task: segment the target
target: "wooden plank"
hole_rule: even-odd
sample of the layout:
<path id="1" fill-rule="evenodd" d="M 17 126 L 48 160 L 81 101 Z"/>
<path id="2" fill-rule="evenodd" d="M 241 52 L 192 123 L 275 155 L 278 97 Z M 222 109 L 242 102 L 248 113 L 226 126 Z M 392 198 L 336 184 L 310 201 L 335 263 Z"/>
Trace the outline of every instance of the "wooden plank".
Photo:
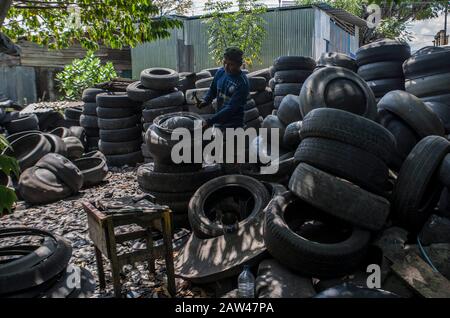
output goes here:
<path id="1" fill-rule="evenodd" d="M 411 288 L 417 293 L 423 297 L 428 298 L 450 298 L 450 282 L 443 276 L 439 273 L 432 270 L 432 268 L 415 253 L 408 253 L 402 261 L 393 263 L 392 268 L 396 275 L 397 275 Z"/>

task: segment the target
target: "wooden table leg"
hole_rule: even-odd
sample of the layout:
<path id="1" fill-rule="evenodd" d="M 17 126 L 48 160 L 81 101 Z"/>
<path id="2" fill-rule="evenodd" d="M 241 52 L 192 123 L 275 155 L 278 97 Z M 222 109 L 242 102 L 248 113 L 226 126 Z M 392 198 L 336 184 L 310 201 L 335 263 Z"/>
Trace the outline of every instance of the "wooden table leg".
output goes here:
<path id="1" fill-rule="evenodd" d="M 106 288 L 105 273 L 104 274 L 103 261 L 102 254 L 100 250 L 96 247 L 94 245 L 96 259 L 98 275 L 99 279 L 99 286 L 102 290 Z"/>
<path id="2" fill-rule="evenodd" d="M 149 268 L 149 272 L 153 275 L 155 272 L 155 264 L 154 249 L 154 245 L 151 227 L 146 229 L 147 233 L 146 243 L 147 245 L 147 250 L 149 254 L 149 258 L 148 262 Z"/>
<path id="3" fill-rule="evenodd" d="M 165 247 L 166 252 L 165 257 L 166 268 L 168 287 L 168 291 L 173 298 L 176 294 L 176 288 L 174 270 L 174 263 L 172 243 L 172 232 L 171 228 L 172 224 L 172 217 L 171 212 L 164 212 L 163 217 L 163 236 Z"/>

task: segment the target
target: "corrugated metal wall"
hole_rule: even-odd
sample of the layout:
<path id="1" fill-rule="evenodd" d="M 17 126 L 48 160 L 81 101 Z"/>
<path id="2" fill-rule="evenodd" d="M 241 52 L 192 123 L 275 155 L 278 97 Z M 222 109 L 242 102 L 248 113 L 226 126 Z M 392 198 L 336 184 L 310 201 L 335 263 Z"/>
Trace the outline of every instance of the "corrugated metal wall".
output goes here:
<path id="1" fill-rule="evenodd" d="M 255 64 L 253 68 L 258 69 L 264 68 L 272 65 L 274 58 L 283 55 L 299 55 L 315 57 L 317 49 L 315 49 L 315 42 L 319 40 L 315 38 L 315 10 L 321 11 L 313 8 L 303 8 L 290 10 L 271 11 L 264 14 L 266 25 L 267 34 L 262 47 L 262 64 Z M 192 71 L 198 71 L 202 69 L 215 66 L 209 52 L 206 26 L 201 19 L 184 20 L 184 29 L 177 35 L 176 30 L 170 39 L 164 40 L 142 45 L 132 50 L 133 77 L 138 78 L 140 72 L 145 68 L 158 66 L 178 69 L 180 63 L 180 59 L 177 55 L 177 39 L 184 38 L 184 45 L 191 46 L 190 58 L 191 62 L 189 69 Z"/>
<path id="2" fill-rule="evenodd" d="M 351 35 L 343 30 L 338 26 L 331 20 L 330 21 L 330 37 L 329 50 L 332 52 L 338 52 L 348 54 L 350 54 L 351 40 Z"/>
<path id="3" fill-rule="evenodd" d="M 142 44 L 131 50 L 132 68 L 132 75 L 133 79 L 138 79 L 140 72 L 144 69 L 157 66 L 160 67 L 166 67 L 176 69 L 177 67 L 177 39 L 179 30 L 171 30 L 172 34 L 170 38 L 164 39 Z"/>
<path id="4" fill-rule="evenodd" d="M 37 101 L 36 84 L 36 78 L 35 71 L 33 67 L 28 67 L 18 66 L 8 67 L 0 66 L 0 92 L 8 98 L 17 102 L 22 105 L 35 102 Z"/>

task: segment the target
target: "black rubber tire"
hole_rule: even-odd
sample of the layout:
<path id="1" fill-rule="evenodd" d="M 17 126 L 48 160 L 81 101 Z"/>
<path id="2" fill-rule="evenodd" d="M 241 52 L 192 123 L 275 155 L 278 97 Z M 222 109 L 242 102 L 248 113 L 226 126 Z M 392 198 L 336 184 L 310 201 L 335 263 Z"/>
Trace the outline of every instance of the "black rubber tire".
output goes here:
<path id="1" fill-rule="evenodd" d="M 273 97 L 274 98 L 272 90 L 268 88 L 267 87 L 264 91 L 258 92 L 254 92 L 250 93 L 251 100 L 252 99 L 253 99 L 257 105 L 264 104 L 273 101 Z"/>
<path id="2" fill-rule="evenodd" d="M 86 134 L 88 140 L 88 138 L 99 137 L 99 129 L 97 128 L 88 128 L 84 127 Z"/>
<path id="3" fill-rule="evenodd" d="M 300 163 L 294 172 L 289 182 L 289 189 L 298 197 L 324 212 L 360 228 L 375 231 L 381 230 L 385 224 L 390 212 L 390 204 L 388 200 L 380 196 L 375 195 L 351 183 L 336 177 L 304 163 Z"/>
<path id="4" fill-rule="evenodd" d="M 206 202 L 213 193 L 221 192 L 228 187 L 240 187 L 250 192 L 253 198 L 254 205 L 252 211 L 243 220 L 239 222 L 237 230 L 252 222 L 258 221 L 262 214 L 264 209 L 269 201 L 271 196 L 266 187 L 260 182 L 250 177 L 241 175 L 230 175 L 216 178 L 205 183 L 197 190 L 190 200 L 188 216 L 194 235 L 200 238 L 208 238 L 220 236 L 224 234 L 223 225 L 213 221 L 207 215 L 205 208 Z"/>
<path id="5" fill-rule="evenodd" d="M 272 111 L 272 115 L 277 115 L 276 114 L 276 113 L 274 114 L 273 111 L 276 111 L 279 107 L 282 101 L 285 96 L 276 96 L 275 95 L 273 104 L 274 106 L 274 110 Z"/>
<path id="6" fill-rule="evenodd" d="M 285 84 L 276 84 L 275 87 L 274 92 L 274 96 L 285 96 L 289 94 L 298 95 L 299 95 L 303 85 L 303 83 L 287 83 Z"/>
<path id="7" fill-rule="evenodd" d="M 274 60 L 273 65 L 271 72 L 275 72 L 285 70 L 308 70 L 313 71 L 316 66 L 316 62 L 312 58 L 308 57 L 298 56 L 280 56 Z"/>
<path id="8" fill-rule="evenodd" d="M 286 70 L 284 71 L 280 71 L 276 72 L 274 76 L 274 80 L 276 84 L 289 83 L 303 83 L 312 73 L 311 71 L 305 70 Z"/>
<path id="9" fill-rule="evenodd" d="M 54 111 L 47 111 L 49 112 L 41 113 L 35 113 L 38 117 L 39 123 L 39 129 L 42 131 L 47 132 L 56 128 L 61 125 L 59 124 L 64 121 L 64 117 L 63 116 L 60 112 Z"/>
<path id="10" fill-rule="evenodd" d="M 274 105 L 272 100 L 271 102 L 263 104 L 258 104 L 257 107 L 259 111 L 261 116 L 264 118 L 269 115 L 271 114 L 274 109 Z"/>
<path id="11" fill-rule="evenodd" d="M 411 57 L 411 50 L 408 44 L 400 42 L 399 40 L 380 40 L 363 46 L 358 49 L 356 53 L 356 61 L 359 66 L 365 65 L 371 63 L 386 61 L 398 61 L 403 63 L 406 60 Z"/>
<path id="12" fill-rule="evenodd" d="M 267 80 L 263 77 L 251 77 L 249 78 L 248 79 L 250 92 L 261 92 L 265 90 L 267 85 Z"/>
<path id="13" fill-rule="evenodd" d="M 63 140 L 59 137 L 55 135 L 47 133 L 42 134 L 45 136 L 50 143 L 51 144 L 51 148 L 50 152 L 53 153 L 59 154 L 63 156 L 67 156 L 67 148 Z"/>
<path id="14" fill-rule="evenodd" d="M 84 147 L 82 143 L 78 138 L 72 136 L 70 137 L 63 138 L 63 140 L 66 146 L 67 150 L 67 158 L 71 159 L 77 159 L 79 158 L 83 155 L 84 151 Z"/>
<path id="15" fill-rule="evenodd" d="M 450 72 L 444 73 L 432 75 L 424 77 L 416 78 L 412 80 L 407 80 L 405 83 L 405 87 L 406 91 L 418 97 L 426 97 L 439 95 L 446 94 L 450 94 Z"/>
<path id="16" fill-rule="evenodd" d="M 50 133 L 55 135 L 63 139 L 67 137 L 73 136 L 72 135 L 72 133 L 69 128 L 63 127 L 58 127 L 51 131 Z"/>
<path id="17" fill-rule="evenodd" d="M 450 155 L 446 155 L 442 161 L 438 171 L 439 180 L 446 188 L 450 188 Z"/>
<path id="18" fill-rule="evenodd" d="M 208 92 L 209 90 L 208 88 L 204 88 L 202 89 L 197 89 L 187 90 L 185 94 L 186 98 L 186 103 L 189 105 L 196 105 L 196 101 L 194 97 L 195 94 L 199 100 L 203 100 Z"/>
<path id="19" fill-rule="evenodd" d="M 435 102 L 425 102 L 425 105 L 433 111 L 433 113 L 437 115 L 441 121 L 444 126 L 445 131 L 446 135 L 450 133 L 450 105 L 447 105 L 443 103 Z"/>
<path id="20" fill-rule="evenodd" d="M 300 134 L 302 139 L 313 137 L 327 138 L 343 142 L 365 150 L 377 156 L 389 164 L 392 159 L 392 155 L 395 151 L 396 147 L 394 136 L 382 126 L 368 119 L 341 110 L 329 108 L 321 108 L 311 111 L 303 120 L 302 127 Z"/>
<path id="21" fill-rule="evenodd" d="M 349 236 L 340 242 L 332 244 L 323 243 L 310 240 L 295 231 L 296 220 L 291 220 L 295 223 L 290 226 L 288 219 L 285 213 L 289 211 L 291 205 L 295 206 L 299 205 L 299 213 L 296 217 L 304 221 L 314 219 L 322 221 L 323 220 L 332 225 L 335 223 L 339 224 L 338 220 L 331 219 L 326 215 L 297 198 L 291 192 L 287 192 L 276 197 L 271 201 L 266 209 L 266 213 L 264 229 L 264 238 L 265 244 L 270 254 L 287 267 L 302 274 L 306 277 L 317 277 L 321 278 L 334 277 L 340 277 L 346 274 L 352 273 L 362 262 L 366 254 L 369 245 L 370 233 L 353 227 Z"/>
<path id="22" fill-rule="evenodd" d="M 285 133 L 283 137 L 283 146 L 287 148 L 288 149 L 293 150 L 297 149 L 297 148 L 301 141 L 300 134 L 301 127 L 302 125 L 302 121 L 296 121 L 286 126 Z"/>
<path id="23" fill-rule="evenodd" d="M 283 140 L 286 126 L 279 120 L 277 116 L 273 115 L 270 115 L 263 119 L 262 128 L 267 128 L 268 130 L 268 135 L 267 133 L 268 138 L 268 142 L 270 143 L 272 139 L 271 138 L 271 129 L 278 129 L 279 133 L 278 146 L 281 147 Z"/>
<path id="24" fill-rule="evenodd" d="M 141 105 L 142 103 L 131 100 L 126 93 L 122 92 L 108 92 L 110 93 L 105 93 L 97 95 L 96 99 L 97 107 L 108 108 L 131 108 L 135 109 Z"/>
<path id="25" fill-rule="evenodd" d="M 256 102 L 252 99 L 248 99 L 245 105 L 244 106 L 244 111 L 246 111 L 256 107 Z"/>
<path id="26" fill-rule="evenodd" d="M 179 91 L 175 91 L 177 92 L 173 92 L 166 94 L 162 95 L 156 98 L 150 100 L 144 103 L 145 108 L 148 109 L 156 109 L 160 108 L 178 106 L 182 106 L 185 102 L 185 98 L 183 92 Z"/>
<path id="27" fill-rule="evenodd" d="M 303 117 L 300 110 L 299 95 L 286 95 L 281 102 L 280 106 L 278 108 L 277 115 L 280 121 L 286 126 L 293 122 L 297 121 L 302 120 Z"/>
<path id="28" fill-rule="evenodd" d="M 87 88 L 89 89 L 85 89 L 82 94 L 82 101 L 86 103 L 95 103 L 96 101 L 96 96 L 100 94 L 105 93 L 105 91 L 101 89 L 93 88 Z"/>
<path id="29" fill-rule="evenodd" d="M 356 73 L 358 68 L 358 67 L 355 60 L 346 54 L 333 52 L 326 52 L 322 53 L 317 62 L 317 68 L 334 66 L 341 67 L 345 68 L 351 71 Z"/>
<path id="30" fill-rule="evenodd" d="M 256 119 L 260 116 L 259 111 L 256 107 L 255 107 L 248 110 L 244 111 L 244 123 L 247 123 Z"/>
<path id="31" fill-rule="evenodd" d="M 87 150 L 90 151 L 94 150 L 98 150 L 98 144 L 100 140 L 100 138 L 98 137 L 87 137 Z"/>
<path id="32" fill-rule="evenodd" d="M 154 171 L 154 163 L 149 163 L 139 167 L 137 173 L 137 179 L 141 188 L 151 192 L 166 192 L 170 193 L 185 192 L 193 192 L 206 182 L 222 175 L 221 167 L 217 165 L 206 166 L 202 170 L 193 172 L 181 173 L 158 173 Z"/>
<path id="33" fill-rule="evenodd" d="M 420 140 L 420 138 L 414 130 L 410 126 L 397 116 L 386 110 L 379 109 L 379 118 L 380 124 L 384 126 L 388 130 L 392 133 L 396 141 L 397 151 L 402 161 L 407 157 L 410 152 L 414 147 Z M 401 168 L 398 164 L 396 168 Z"/>
<path id="34" fill-rule="evenodd" d="M 42 235 L 51 237 L 57 244 L 55 252 L 43 262 L 37 265 L 14 274 L 8 275 L 0 276 L 0 294 L 6 294 L 32 288 L 55 277 L 63 271 L 67 266 L 72 254 L 72 249 L 69 243 L 63 238 L 44 231 L 21 228 L 9 228 L 7 229 L 3 229 L 0 233 L 11 232 L 31 232 L 40 233 Z"/>
<path id="35" fill-rule="evenodd" d="M 161 96 L 162 92 L 150 89 L 147 88 L 142 85 L 140 81 L 137 81 L 127 86 L 126 90 L 127 92 L 128 97 L 132 100 L 138 102 L 145 102 L 154 98 Z"/>
<path id="36" fill-rule="evenodd" d="M 390 61 L 386 62 L 378 62 L 369 64 L 362 66 L 358 69 L 358 75 L 366 81 L 378 80 L 394 78 L 403 78 L 402 63 L 397 61 Z"/>
<path id="37" fill-rule="evenodd" d="M 111 119 L 124 118 L 129 117 L 135 114 L 136 114 L 136 110 L 132 108 L 108 108 L 98 107 L 97 110 L 97 114 L 98 118 L 105 119 Z"/>
<path id="38" fill-rule="evenodd" d="M 249 128 L 259 129 L 262 126 L 263 118 L 264 117 L 260 116 L 252 120 L 245 123 L 245 127 L 246 129 Z"/>
<path id="39" fill-rule="evenodd" d="M 449 94 L 445 94 L 420 98 L 425 102 L 439 102 L 447 105 L 450 106 L 450 92 Z"/>
<path id="40" fill-rule="evenodd" d="M 83 113 L 80 118 L 80 124 L 82 127 L 91 128 L 97 128 L 98 130 L 98 117 L 96 116 L 84 115 Z"/>
<path id="41" fill-rule="evenodd" d="M 208 72 L 213 78 L 217 72 L 220 68 L 221 67 L 212 67 L 214 68 L 210 68 L 204 69 L 199 73 L 196 74 L 204 73 Z"/>
<path id="42" fill-rule="evenodd" d="M 7 136 L 6 139 L 10 144 L 16 140 L 26 135 L 33 134 L 39 134 L 42 132 L 38 130 L 33 130 L 31 131 L 24 131 L 13 134 Z"/>
<path id="43" fill-rule="evenodd" d="M 40 134 L 28 134 L 16 140 L 10 144 L 11 148 L 6 148 L 3 153 L 8 156 L 16 158 L 19 164 L 21 171 L 33 166 L 40 159 L 51 151 L 51 144 L 44 135 Z"/>
<path id="44" fill-rule="evenodd" d="M 203 166 L 201 163 L 187 164 L 166 164 L 156 161 L 154 161 L 154 165 L 153 170 L 154 172 L 165 173 L 183 173 L 200 171 L 201 170 Z"/>
<path id="45" fill-rule="evenodd" d="M 189 202 L 194 192 L 171 193 L 159 192 L 146 192 L 155 197 L 155 203 L 162 205 L 167 205 L 171 209 L 174 214 L 182 214 L 187 216 L 189 206 Z"/>
<path id="46" fill-rule="evenodd" d="M 115 167 L 132 166 L 136 166 L 136 164 L 143 162 L 143 158 L 142 153 L 139 149 L 139 151 L 127 154 L 121 155 L 111 155 L 105 156 L 108 167 Z"/>
<path id="47" fill-rule="evenodd" d="M 136 126 L 135 127 L 113 130 L 100 130 L 99 133 L 100 139 L 104 142 L 124 142 L 136 140 L 140 140 L 141 136 L 141 131 L 140 127 Z"/>
<path id="48" fill-rule="evenodd" d="M 79 139 L 86 148 L 87 142 L 87 138 L 86 131 L 83 127 L 79 126 L 73 126 L 68 129 L 71 131 L 72 136 L 73 136 Z"/>
<path id="49" fill-rule="evenodd" d="M 386 94 L 392 91 L 399 90 L 404 91 L 405 89 L 405 82 L 403 77 L 399 78 L 395 78 L 376 80 L 366 82 L 374 94 L 375 97 L 382 97 Z"/>
<path id="50" fill-rule="evenodd" d="M 83 176 L 81 172 L 76 165 L 75 165 L 69 160 L 63 156 L 55 153 L 50 153 L 43 157 L 37 162 L 35 166 L 39 168 L 46 169 L 50 171 L 56 175 L 59 179 L 73 191 L 73 193 L 77 193 L 81 188 L 83 184 Z"/>
<path id="51" fill-rule="evenodd" d="M 404 74 L 407 79 L 412 79 L 420 77 L 435 75 L 436 74 L 448 72 L 450 68 L 450 50 L 446 49 L 440 50 L 436 48 L 440 47 L 434 47 L 431 51 L 427 52 L 423 51 L 421 52 L 417 51 L 411 58 L 404 62 L 403 67 Z"/>
<path id="52" fill-rule="evenodd" d="M 69 107 L 64 110 L 64 117 L 71 120 L 80 120 L 80 116 L 82 115 L 83 111 L 84 110 L 80 107 Z"/>
<path id="53" fill-rule="evenodd" d="M 9 134 L 12 134 L 23 131 L 38 130 L 39 130 L 39 121 L 36 115 L 35 114 L 31 114 L 29 115 L 20 117 L 12 120 L 8 123 L 5 126 Z"/>
<path id="54" fill-rule="evenodd" d="M 431 135 L 445 136 L 445 129 L 442 122 L 437 115 L 418 98 L 413 95 L 403 91 L 392 91 L 385 95 L 378 104 L 378 108 L 387 110 L 401 118 L 405 122 L 422 138 Z"/>
<path id="55" fill-rule="evenodd" d="M 136 126 L 139 123 L 139 119 L 137 115 L 132 115 L 132 116 L 124 118 L 110 119 L 98 118 L 98 127 L 102 130 L 113 130 L 129 128 Z"/>
<path id="56" fill-rule="evenodd" d="M 198 80 L 195 83 L 195 88 L 199 89 L 204 88 L 210 88 L 211 85 L 214 79 L 214 77 L 208 77 L 210 78 L 206 78 Z"/>
<path id="57" fill-rule="evenodd" d="M 406 229 L 412 234 L 417 234 L 433 211 L 439 199 L 439 196 L 442 191 L 442 186 L 438 180 L 438 170 L 443 159 L 450 151 L 450 144 L 445 138 L 437 136 L 429 136 L 421 140 L 413 149 L 404 162 L 398 175 L 393 194 L 392 203 L 392 210 L 400 225 Z"/>
<path id="58" fill-rule="evenodd" d="M 100 151 L 107 156 L 110 155 L 121 155 L 126 154 L 133 153 L 139 150 L 142 143 L 142 141 L 140 138 L 135 140 L 123 142 L 106 142 L 100 139 L 98 146 Z"/>
<path id="59" fill-rule="evenodd" d="M 93 157 L 88 158 L 84 158 L 78 159 L 73 162 L 78 168 L 81 172 L 83 176 L 83 188 L 98 185 L 104 181 L 108 173 L 108 167 L 105 159 L 101 158 Z"/>
<path id="60" fill-rule="evenodd" d="M 213 77 L 213 75 L 208 71 L 202 70 L 204 71 L 201 71 L 197 73 L 195 73 L 195 81 L 202 79 Z"/>
<path id="61" fill-rule="evenodd" d="M 97 116 L 97 106 L 96 102 L 93 102 L 89 103 L 85 103 L 83 106 L 82 114 L 92 116 Z"/>
<path id="62" fill-rule="evenodd" d="M 141 82 L 143 86 L 153 90 L 166 91 L 174 88 L 178 85 L 179 79 L 179 75 L 176 71 L 166 68 L 150 68 L 142 71 L 140 77 Z"/>
<path id="63" fill-rule="evenodd" d="M 370 119 L 375 120 L 377 112 L 375 98 L 367 83 L 355 73 L 344 68 L 334 67 L 327 67 L 317 71 L 306 80 L 300 94 L 300 102 L 302 115 L 304 116 L 314 109 L 323 107 L 340 109 L 345 110 Z M 345 89 L 343 89 L 343 83 L 345 83 Z"/>
<path id="64" fill-rule="evenodd" d="M 270 74 L 269 68 L 264 68 L 266 69 L 263 69 L 249 73 L 247 76 L 248 78 L 255 77 L 263 77 L 267 80 L 265 81 L 269 81 L 271 77 Z"/>
<path id="65" fill-rule="evenodd" d="M 368 191 L 379 195 L 386 196 L 388 188 L 388 167 L 382 160 L 372 154 L 358 148 L 335 140 L 320 138 L 306 138 L 299 145 L 295 153 L 295 158 L 297 162 L 303 162 L 313 166 L 337 177 L 343 178 Z"/>
<path id="66" fill-rule="evenodd" d="M 276 83 L 274 78 L 271 78 L 268 83 L 268 87 L 273 91 L 275 87 Z"/>
<path id="67" fill-rule="evenodd" d="M 106 158 L 104 154 L 97 150 L 93 151 L 91 151 L 87 153 L 83 154 L 83 156 L 79 159 L 90 158 L 98 158 L 102 159 L 106 161 Z"/>
<path id="68" fill-rule="evenodd" d="M 31 204 L 44 204 L 58 201 L 68 197 L 72 194 L 72 189 L 60 181 L 55 174 L 46 169 L 41 169 L 36 167 L 32 167 L 25 170 L 20 176 L 18 184 L 18 192 L 23 200 Z"/>

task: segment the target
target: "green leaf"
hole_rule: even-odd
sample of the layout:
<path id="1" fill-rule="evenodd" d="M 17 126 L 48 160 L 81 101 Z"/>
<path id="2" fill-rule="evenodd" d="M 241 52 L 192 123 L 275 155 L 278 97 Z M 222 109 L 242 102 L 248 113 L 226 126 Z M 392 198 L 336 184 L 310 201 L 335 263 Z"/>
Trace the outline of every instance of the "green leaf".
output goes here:
<path id="1" fill-rule="evenodd" d="M 10 188 L 0 185 L 0 216 L 2 216 L 4 211 L 8 211 L 8 213 L 11 213 L 11 211 L 13 204 L 17 201 L 17 197 L 14 190 Z"/>
<path id="2" fill-rule="evenodd" d="M 0 170 L 4 172 L 8 176 L 13 172 L 17 178 L 20 174 L 20 170 L 18 162 L 16 159 L 5 155 L 0 155 Z"/>

